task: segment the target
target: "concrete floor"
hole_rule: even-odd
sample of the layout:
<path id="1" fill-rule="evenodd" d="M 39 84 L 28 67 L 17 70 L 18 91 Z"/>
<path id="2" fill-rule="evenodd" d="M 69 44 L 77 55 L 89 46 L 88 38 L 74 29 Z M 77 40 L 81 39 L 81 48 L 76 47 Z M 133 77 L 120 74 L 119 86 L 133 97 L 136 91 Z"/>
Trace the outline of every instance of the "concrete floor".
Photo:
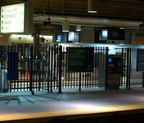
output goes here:
<path id="1" fill-rule="evenodd" d="M 64 91 L 62 92 L 64 93 L 48 93 L 45 91 L 37 92 L 36 91 L 34 96 L 33 94 L 32 96 L 30 92 L 16 92 L 0 93 L 0 122 L 15 122 L 13 123 L 19 122 L 21 123 L 27 121 L 28 123 L 31 122 L 50 122 L 55 119 L 58 119 L 54 122 L 63 121 L 73 121 L 77 119 L 96 118 L 96 117 L 113 116 L 125 115 L 134 114 L 144 114 L 144 88 L 134 88 L 130 90 L 121 89 L 119 90 L 102 90 L 104 89 L 98 90 L 94 88 L 92 89 L 82 89 L 82 92 L 78 92 L 78 90 Z"/>

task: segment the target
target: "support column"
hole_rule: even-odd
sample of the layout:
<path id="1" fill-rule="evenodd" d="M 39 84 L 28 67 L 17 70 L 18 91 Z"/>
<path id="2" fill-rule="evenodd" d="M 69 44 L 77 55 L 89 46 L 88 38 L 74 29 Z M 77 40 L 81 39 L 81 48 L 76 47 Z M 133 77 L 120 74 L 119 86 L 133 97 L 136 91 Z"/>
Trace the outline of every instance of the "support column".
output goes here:
<path id="1" fill-rule="evenodd" d="M 35 24 L 35 32 L 33 36 L 34 36 L 33 41 L 33 45 L 35 46 L 39 46 L 39 42 L 40 36 L 39 38 L 40 34 L 40 28 L 38 24 Z"/>

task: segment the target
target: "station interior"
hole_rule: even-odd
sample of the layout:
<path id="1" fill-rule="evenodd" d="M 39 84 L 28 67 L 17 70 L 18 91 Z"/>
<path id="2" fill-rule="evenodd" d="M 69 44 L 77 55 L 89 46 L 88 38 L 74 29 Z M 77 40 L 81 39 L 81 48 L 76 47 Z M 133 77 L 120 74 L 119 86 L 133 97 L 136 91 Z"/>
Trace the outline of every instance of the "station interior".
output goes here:
<path id="1" fill-rule="evenodd" d="M 22 47 L 25 45 L 25 50 L 21 49 L 19 59 L 24 62 L 24 55 L 26 54 L 29 58 L 29 48 L 26 47 L 31 45 L 38 46 L 60 46 L 67 47 L 72 46 L 89 47 L 95 47 L 94 52 L 95 56 L 94 59 L 98 59 L 99 63 L 97 61 L 95 64 L 93 73 L 90 72 L 90 77 L 88 80 L 94 75 L 96 78 L 97 74 L 97 67 L 100 63 L 104 63 L 99 66 L 104 66 L 106 57 L 110 57 L 114 56 L 121 55 L 122 59 L 121 66 L 122 74 L 125 74 L 126 72 L 126 77 L 122 75 L 122 79 L 117 81 L 123 81 L 118 85 L 125 85 L 127 89 L 133 81 L 132 79 L 136 79 L 139 85 L 143 86 L 143 71 L 139 67 L 137 61 L 141 56 L 137 55 L 138 52 L 142 52 L 142 50 L 144 42 L 144 1 L 142 0 L 82 0 L 22 0 L 1 0 L 0 6 L 3 7 L 20 3 L 26 3 L 25 9 L 25 13 L 24 22 L 25 23 L 24 32 L 18 33 L 14 32 L 8 33 L 3 29 L 0 34 L 0 45 L 5 46 L 10 46 L 14 45 L 17 47 Z M 62 49 L 62 61 L 63 69 L 67 69 L 65 61 L 67 61 L 67 56 L 64 49 Z M 24 67 L 18 66 L 18 70 L 23 67 L 25 75 L 29 76 L 27 72 L 28 70 L 29 61 L 21 66 L 26 66 Z M 102 75 L 103 70 L 107 73 L 108 71 L 103 67 L 99 67 L 98 74 Z M 101 75 L 99 78 L 100 84 L 104 85 L 105 81 Z M 57 60 L 60 57 L 50 54 L 51 59 Z M 63 72 L 62 78 L 68 78 L 67 72 Z M 43 69 L 44 62 L 40 61 L 39 64 L 41 64 L 40 70 L 42 71 Z M 59 70 L 51 68 L 53 72 L 58 74 Z M 50 61 L 51 66 L 55 66 L 56 62 Z M 96 47 L 102 47 L 105 49 L 98 49 L 97 51 Z M 94 12 L 89 13 L 89 9 L 94 10 Z M 82 74 L 76 74 L 77 77 L 82 76 Z M 1 66 L 7 67 L 3 62 Z M 75 77 L 75 74 L 71 74 L 72 78 Z M 108 55 L 105 48 L 108 47 Z M 13 8 L 9 12 L 15 11 Z M 46 55 L 44 50 L 42 55 Z M 85 77 L 88 74 L 88 73 L 84 73 Z M 34 65 L 37 65 L 37 59 Z M 15 28 L 19 28 L 14 26 L 13 31 Z M 43 56 L 43 61 L 44 61 L 45 56 Z M 23 54 L 23 52 L 24 51 L 27 53 Z M 0 13 L 3 13 L 2 9 Z M 15 17 L 12 14 L 11 17 Z M 9 16 L 5 16 L 6 19 Z M 111 65 L 108 66 L 108 70 Z M 45 65 L 44 68 L 48 68 Z M 38 58 L 38 56 L 35 57 Z"/>

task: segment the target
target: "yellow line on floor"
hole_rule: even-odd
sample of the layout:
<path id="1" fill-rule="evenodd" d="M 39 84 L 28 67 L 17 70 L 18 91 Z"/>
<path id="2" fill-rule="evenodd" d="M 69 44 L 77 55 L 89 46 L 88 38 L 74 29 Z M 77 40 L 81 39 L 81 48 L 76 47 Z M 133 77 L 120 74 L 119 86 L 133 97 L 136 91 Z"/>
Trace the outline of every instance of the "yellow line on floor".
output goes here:
<path id="1" fill-rule="evenodd" d="M 73 109 L 67 110 L 60 110 L 46 111 L 42 112 L 26 113 L 20 112 L 22 113 L 14 113 L 4 114 L 0 114 L 0 121 L 18 121 L 16 122 L 20 121 L 21 123 L 23 122 L 19 120 L 24 120 L 28 119 L 32 120 L 36 120 L 37 123 L 40 119 L 41 122 L 50 120 L 54 118 L 63 118 L 67 120 L 69 120 L 81 118 L 85 118 L 100 117 L 106 116 L 121 115 L 123 114 L 124 115 L 138 113 L 144 113 L 144 103 L 140 103 L 142 104 L 137 104 L 119 105 L 106 106 L 90 107 L 86 107 Z"/>

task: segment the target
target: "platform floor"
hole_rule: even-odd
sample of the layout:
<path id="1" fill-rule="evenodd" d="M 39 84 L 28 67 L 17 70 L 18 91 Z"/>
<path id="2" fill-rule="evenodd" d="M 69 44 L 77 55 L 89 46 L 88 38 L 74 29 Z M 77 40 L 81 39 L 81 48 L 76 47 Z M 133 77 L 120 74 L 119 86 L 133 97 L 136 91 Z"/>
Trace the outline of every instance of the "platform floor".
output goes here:
<path id="1" fill-rule="evenodd" d="M 141 115 L 141 119 L 138 120 L 144 120 L 142 117 L 143 117 L 144 113 L 144 88 L 134 88 L 130 90 L 121 89 L 119 90 L 99 90 L 94 88 L 92 89 L 83 89 L 81 93 L 77 90 L 73 90 L 69 92 L 67 91 L 62 92 L 64 93 L 47 93 L 46 91 L 36 92 L 35 91 L 35 95 L 31 95 L 31 92 L 16 92 L 0 93 L 0 122 L 19 123 L 27 122 L 28 123 L 44 122 L 51 123 L 79 121 L 80 120 L 87 121 L 88 118 L 89 123 L 92 123 L 96 121 L 96 118 L 103 118 L 102 120 L 98 119 L 98 123 L 102 123 L 109 122 L 108 117 L 116 117 L 122 116 L 125 117 L 130 117 L 126 119 L 133 122 L 134 120 L 138 121 L 137 117 L 133 117 L 134 114 L 134 116 Z M 116 120 L 112 122 L 116 122 Z"/>

